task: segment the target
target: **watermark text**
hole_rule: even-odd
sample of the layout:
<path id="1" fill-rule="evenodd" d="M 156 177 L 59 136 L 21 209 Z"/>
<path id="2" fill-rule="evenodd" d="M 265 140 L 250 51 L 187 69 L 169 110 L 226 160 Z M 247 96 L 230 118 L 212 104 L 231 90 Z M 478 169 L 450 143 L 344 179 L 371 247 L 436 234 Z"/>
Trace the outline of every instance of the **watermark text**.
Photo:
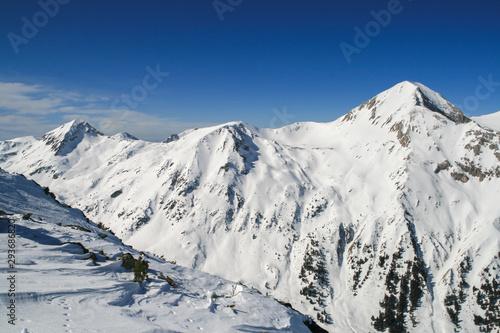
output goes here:
<path id="1" fill-rule="evenodd" d="M 70 2 L 70 0 L 41 0 L 37 2 L 41 9 L 33 14 L 31 20 L 24 16 L 21 19 L 23 24 L 19 35 L 13 32 L 9 32 L 7 36 L 15 53 L 19 53 L 19 46 L 22 44 L 26 44 L 38 34 L 40 28 L 42 28 L 48 24 L 49 18 L 53 18 L 59 13 L 60 5 L 64 5 Z"/>
<path id="2" fill-rule="evenodd" d="M 376 37 L 381 33 L 382 29 L 388 27 L 394 16 L 400 14 L 404 8 L 399 0 L 389 0 L 387 4 L 387 8 L 379 11 L 371 10 L 370 14 L 374 19 L 365 24 L 364 29 L 362 29 L 358 26 L 354 27 L 355 36 L 354 34 L 353 44 L 345 42 L 340 43 L 339 46 L 347 62 L 351 64 L 353 54 L 360 54 L 362 50 L 366 48 L 371 43 L 372 39 Z"/>
<path id="3" fill-rule="evenodd" d="M 10 325 L 15 325 L 17 320 L 16 313 L 16 276 L 17 272 L 15 258 L 16 260 L 16 228 L 14 220 L 9 220 L 8 229 L 8 239 L 7 244 L 8 248 L 7 255 L 7 268 L 8 266 L 6 281 L 7 279 L 7 299 L 8 297 L 7 306 L 7 320 Z"/>
<path id="4" fill-rule="evenodd" d="M 212 4 L 220 20 L 220 21 L 224 21 L 224 14 L 227 12 L 231 12 L 244 1 L 242 0 L 214 0 Z"/>
<path id="5" fill-rule="evenodd" d="M 479 82 L 474 91 L 474 94 L 466 97 L 461 105 L 457 105 L 462 111 L 471 112 L 477 111 L 480 105 L 480 102 L 488 99 L 500 86 L 500 82 L 495 82 L 493 79 L 493 75 L 489 74 L 487 78 L 483 77 L 482 75 L 477 78 Z"/>

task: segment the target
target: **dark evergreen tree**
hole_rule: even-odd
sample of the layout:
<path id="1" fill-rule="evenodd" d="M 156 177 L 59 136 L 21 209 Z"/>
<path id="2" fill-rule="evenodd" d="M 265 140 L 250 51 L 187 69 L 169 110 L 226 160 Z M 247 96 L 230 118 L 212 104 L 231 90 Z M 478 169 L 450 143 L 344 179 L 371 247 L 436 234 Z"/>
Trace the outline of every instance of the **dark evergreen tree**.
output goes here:
<path id="1" fill-rule="evenodd" d="M 134 274 L 134 282 L 138 282 L 141 286 L 144 281 L 144 280 L 148 279 L 149 266 L 147 261 L 143 260 L 142 256 L 137 260 L 136 259 L 135 264 L 132 270 L 133 270 Z"/>

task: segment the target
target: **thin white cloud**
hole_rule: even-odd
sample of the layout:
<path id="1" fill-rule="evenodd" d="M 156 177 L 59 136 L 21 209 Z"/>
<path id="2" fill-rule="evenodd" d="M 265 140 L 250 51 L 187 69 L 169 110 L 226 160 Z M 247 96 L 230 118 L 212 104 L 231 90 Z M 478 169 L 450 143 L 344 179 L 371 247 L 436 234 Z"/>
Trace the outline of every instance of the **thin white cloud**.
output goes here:
<path id="1" fill-rule="evenodd" d="M 210 126 L 214 123 L 183 122 L 177 119 L 164 118 L 136 111 L 112 109 L 109 96 L 102 96 L 94 95 L 86 96 L 76 92 L 63 91 L 40 85 L 29 85 L 21 83 L 12 83 L 0 82 L 0 141 L 28 135 L 40 136 L 52 129 L 76 118 L 84 119 L 106 135 L 111 135 L 121 132 L 127 132 L 144 140 L 153 141 L 165 140 L 171 134 L 181 132 L 189 128 Z"/>
<path id="2" fill-rule="evenodd" d="M 62 100 L 60 98 L 42 97 L 39 94 L 44 92 L 44 89 L 36 85 L 27 85 L 20 83 L 10 83 L 0 82 L 0 110 L 3 109 L 16 112 L 18 114 L 31 114 L 36 115 L 53 113 L 57 112 L 57 107 L 61 104 Z"/>
<path id="3" fill-rule="evenodd" d="M 60 125 L 60 124 L 48 122 L 44 117 L 37 116 L 15 115 L 4 115 L 0 114 L 0 140 L 3 140 L 27 136 L 40 136 Z"/>
<path id="4" fill-rule="evenodd" d="M 90 110 L 91 112 L 84 114 L 69 114 L 62 116 L 65 120 L 69 121 L 76 118 L 80 118 L 90 123 L 100 131 L 107 135 L 111 135 L 122 132 L 126 132 L 146 141 L 159 141 L 164 140 L 170 135 L 174 133 L 179 133 L 190 128 L 203 127 L 215 125 L 214 123 L 190 122 L 183 122 L 176 119 L 168 118 L 163 118 L 135 111 L 121 110 Z"/>

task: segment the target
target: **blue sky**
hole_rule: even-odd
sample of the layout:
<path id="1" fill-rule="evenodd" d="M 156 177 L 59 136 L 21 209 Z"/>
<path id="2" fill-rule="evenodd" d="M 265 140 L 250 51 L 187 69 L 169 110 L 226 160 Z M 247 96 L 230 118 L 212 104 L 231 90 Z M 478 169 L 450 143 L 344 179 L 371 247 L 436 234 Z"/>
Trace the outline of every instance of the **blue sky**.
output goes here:
<path id="1" fill-rule="evenodd" d="M 403 80 L 418 81 L 439 92 L 470 116 L 500 111 L 500 71 L 500 3 L 496 1 L 429 1 L 423 0 L 357 1 L 344 2 L 327 0 L 296 1 L 222 0 L 145 1 L 45 0 L 37 1 L 5 0 L 0 3 L 0 140 L 31 134 L 38 135 L 74 118 L 84 118 L 107 134 L 125 130 L 143 139 L 160 140 L 188 128 L 239 120 L 261 127 L 278 127 L 298 121 L 331 122 L 371 97 Z M 345 56 L 345 44 L 357 50 Z M 368 39 L 356 39 L 357 31 L 367 34 Z"/>

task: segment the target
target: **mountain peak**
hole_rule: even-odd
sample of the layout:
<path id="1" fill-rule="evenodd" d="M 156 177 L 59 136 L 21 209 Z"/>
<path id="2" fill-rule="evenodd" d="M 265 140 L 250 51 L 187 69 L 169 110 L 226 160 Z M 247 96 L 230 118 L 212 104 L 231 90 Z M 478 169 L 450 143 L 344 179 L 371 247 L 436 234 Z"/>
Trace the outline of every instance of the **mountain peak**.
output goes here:
<path id="1" fill-rule="evenodd" d="M 97 136 L 104 135 L 88 123 L 81 119 L 75 119 L 45 134 L 40 140 L 52 148 L 50 149 L 55 152 L 56 155 L 65 155 L 72 150 L 82 141 L 85 136 Z"/>
<path id="2" fill-rule="evenodd" d="M 350 112 L 343 120 L 348 120 L 354 116 L 357 112 L 363 109 L 369 109 L 372 113 L 372 117 L 379 116 L 391 117 L 395 113 L 405 112 L 410 113 L 418 110 L 435 112 L 456 123 L 466 123 L 471 120 L 464 115 L 460 109 L 448 101 L 441 95 L 421 83 L 409 81 L 403 81 L 379 94 Z"/>
<path id="3" fill-rule="evenodd" d="M 130 140 L 134 141 L 139 140 L 138 138 L 126 132 L 120 132 L 122 133 L 118 133 L 110 137 L 113 139 L 118 140 Z"/>

